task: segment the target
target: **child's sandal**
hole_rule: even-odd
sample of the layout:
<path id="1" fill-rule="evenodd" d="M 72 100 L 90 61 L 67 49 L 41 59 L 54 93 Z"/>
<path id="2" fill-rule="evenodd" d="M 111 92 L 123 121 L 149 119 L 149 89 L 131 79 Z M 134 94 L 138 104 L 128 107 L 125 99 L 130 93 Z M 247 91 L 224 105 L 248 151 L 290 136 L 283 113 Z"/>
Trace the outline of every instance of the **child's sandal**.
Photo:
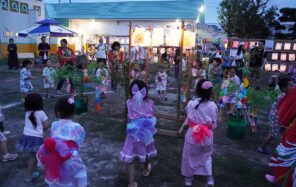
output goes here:
<path id="1" fill-rule="evenodd" d="M 143 176 L 147 177 L 147 175 L 148 177 L 151 171 L 151 167 L 152 168 L 151 164 L 149 163 L 146 170 L 144 168 L 143 172 Z"/>

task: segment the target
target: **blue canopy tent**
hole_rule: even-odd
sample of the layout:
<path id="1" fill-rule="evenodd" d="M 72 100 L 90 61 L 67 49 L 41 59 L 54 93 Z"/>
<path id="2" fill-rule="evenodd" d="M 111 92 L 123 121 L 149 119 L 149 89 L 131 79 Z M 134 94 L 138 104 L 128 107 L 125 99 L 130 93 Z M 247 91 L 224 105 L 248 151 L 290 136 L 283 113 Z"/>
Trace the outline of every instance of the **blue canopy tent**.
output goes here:
<path id="1" fill-rule="evenodd" d="M 47 19 L 37 22 L 38 25 L 35 26 L 24 30 L 20 32 L 19 31 L 19 36 L 24 37 L 33 37 L 40 36 L 59 37 L 73 37 L 78 34 L 77 33 L 65 27 L 61 26 L 59 22 L 54 19 Z"/>

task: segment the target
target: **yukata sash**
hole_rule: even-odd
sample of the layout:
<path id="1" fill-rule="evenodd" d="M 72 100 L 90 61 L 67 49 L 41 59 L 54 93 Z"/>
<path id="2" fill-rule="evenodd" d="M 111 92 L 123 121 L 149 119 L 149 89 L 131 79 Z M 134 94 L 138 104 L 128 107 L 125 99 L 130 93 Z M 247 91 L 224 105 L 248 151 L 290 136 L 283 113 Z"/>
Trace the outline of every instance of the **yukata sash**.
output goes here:
<path id="1" fill-rule="evenodd" d="M 190 127 L 192 130 L 192 138 L 196 144 L 199 144 L 205 146 L 212 144 L 213 136 L 212 127 L 208 125 L 204 124 L 198 124 L 193 122 L 189 120 L 188 119 L 188 123 Z"/>
<path id="2" fill-rule="evenodd" d="M 142 117 L 142 118 L 135 119 L 130 121 L 131 122 L 127 124 L 127 134 L 131 136 L 137 141 L 143 142 L 146 145 L 148 145 L 154 142 L 154 138 L 152 137 L 156 134 L 156 130 L 157 131 L 155 127 L 156 125 L 156 121 L 157 121 L 155 117 L 149 117 L 151 118 L 146 117 Z"/>
<path id="3" fill-rule="evenodd" d="M 62 175 L 61 170 L 63 163 L 71 158 L 73 154 L 73 151 L 77 151 L 79 149 L 78 148 L 77 144 L 73 141 L 69 141 L 55 140 L 51 138 L 47 138 L 44 143 L 39 149 L 37 153 L 37 157 L 39 162 L 44 166 L 45 170 L 45 177 L 47 181 L 55 182 L 56 181 L 60 181 Z"/>

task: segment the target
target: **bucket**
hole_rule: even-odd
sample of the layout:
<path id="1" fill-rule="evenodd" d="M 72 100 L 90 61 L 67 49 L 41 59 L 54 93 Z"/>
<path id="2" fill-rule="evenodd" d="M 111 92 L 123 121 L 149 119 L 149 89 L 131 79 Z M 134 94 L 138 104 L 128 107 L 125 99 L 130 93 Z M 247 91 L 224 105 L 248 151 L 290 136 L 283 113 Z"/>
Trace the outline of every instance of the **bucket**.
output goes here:
<path id="1" fill-rule="evenodd" d="M 245 135 L 245 120 L 237 117 L 229 117 L 227 121 L 227 137 L 233 139 L 243 139 Z"/>
<path id="2" fill-rule="evenodd" d="M 84 114 L 88 112 L 88 98 L 86 97 L 76 97 L 75 100 L 75 110 L 76 114 Z"/>

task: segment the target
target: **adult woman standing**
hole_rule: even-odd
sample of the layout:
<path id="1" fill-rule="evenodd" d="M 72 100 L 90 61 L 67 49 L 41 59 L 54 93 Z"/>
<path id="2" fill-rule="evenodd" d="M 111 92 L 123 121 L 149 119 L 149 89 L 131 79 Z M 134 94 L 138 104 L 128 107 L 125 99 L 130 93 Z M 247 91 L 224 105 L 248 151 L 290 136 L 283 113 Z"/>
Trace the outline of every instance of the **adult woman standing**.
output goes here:
<path id="1" fill-rule="evenodd" d="M 120 47 L 121 47 L 120 43 L 116 41 L 112 44 L 111 49 L 108 54 L 109 64 L 110 71 L 111 77 L 111 89 L 116 92 L 116 90 L 118 82 L 119 77 L 119 72 L 122 66 L 123 60 L 123 52 L 120 51 Z"/>
<path id="2" fill-rule="evenodd" d="M 295 187 L 296 185 L 295 173 L 296 173 L 295 165 L 296 149 L 296 99 L 295 101 L 296 93 L 296 87 L 294 87 L 286 94 L 284 98 L 281 99 L 277 107 L 279 112 L 279 116 L 278 121 L 280 125 L 286 127 L 286 130 L 283 135 L 280 143 L 277 147 L 275 152 L 271 159 L 271 161 L 269 164 L 273 169 L 275 175 L 266 175 L 266 179 L 271 182 L 276 183 L 280 186 L 291 187 Z"/>
<path id="3" fill-rule="evenodd" d="M 71 68 L 74 65 L 76 58 L 75 54 L 73 50 L 67 46 L 68 43 L 66 39 L 63 39 L 60 41 L 61 47 L 59 47 L 57 52 L 59 64 L 59 67 L 63 67 L 65 65 L 69 65 Z M 65 78 L 64 78 L 60 80 L 59 81 L 57 86 L 57 90 L 58 94 L 61 94 L 61 91 L 60 91 L 65 81 Z M 73 91 L 73 85 L 71 79 L 69 79 L 71 87 L 71 91 Z"/>

